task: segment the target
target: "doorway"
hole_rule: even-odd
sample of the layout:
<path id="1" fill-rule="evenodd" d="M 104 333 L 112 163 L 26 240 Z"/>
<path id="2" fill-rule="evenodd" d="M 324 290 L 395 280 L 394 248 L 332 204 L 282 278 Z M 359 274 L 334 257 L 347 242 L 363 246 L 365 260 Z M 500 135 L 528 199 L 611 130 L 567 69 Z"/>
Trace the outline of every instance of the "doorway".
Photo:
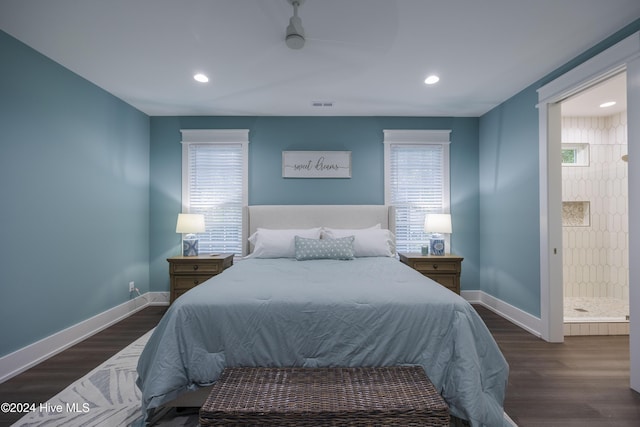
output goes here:
<path id="1" fill-rule="evenodd" d="M 626 72 L 622 72 L 560 102 L 561 104 L 562 204 L 562 251 L 564 335 L 629 335 L 629 286 L 628 219 L 627 139 Z"/>
<path id="2" fill-rule="evenodd" d="M 640 188 L 640 168 L 634 167 L 634 158 L 640 158 L 640 110 L 640 32 L 637 32 L 538 89 L 540 192 L 540 335 L 548 342 L 562 342 L 564 338 L 563 322 L 562 257 L 561 193 L 557 183 L 561 182 L 561 126 L 560 101 L 626 69 L 627 75 L 627 115 L 632 118 L 627 124 L 628 140 L 628 157 L 632 165 L 628 169 L 628 187 L 632 189 Z M 633 315 L 640 312 L 640 263 L 632 261 L 629 265 L 629 304 L 630 310 L 629 333 L 631 384 L 633 390 L 640 391 L 640 315 Z M 629 260 L 640 259 L 640 222 L 629 221 Z M 640 217 L 640 193 L 630 190 L 628 200 L 628 214 L 630 218 Z"/>

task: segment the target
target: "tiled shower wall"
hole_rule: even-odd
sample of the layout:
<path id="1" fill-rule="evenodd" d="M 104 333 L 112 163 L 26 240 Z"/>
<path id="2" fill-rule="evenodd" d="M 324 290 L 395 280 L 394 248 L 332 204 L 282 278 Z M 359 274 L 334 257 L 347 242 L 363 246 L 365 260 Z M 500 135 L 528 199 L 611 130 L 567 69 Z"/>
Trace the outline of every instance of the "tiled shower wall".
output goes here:
<path id="1" fill-rule="evenodd" d="M 628 256 L 627 163 L 620 159 L 627 151 L 627 125 L 626 112 L 606 117 L 562 117 L 562 143 L 589 143 L 589 164 L 585 166 L 563 166 L 562 195 L 565 202 L 589 202 L 585 214 L 584 222 L 578 225 L 578 221 L 568 217 L 576 214 L 575 207 L 580 204 L 565 205 L 563 223 L 563 259 L 564 293 L 565 297 L 608 297 L 628 300 Z"/>

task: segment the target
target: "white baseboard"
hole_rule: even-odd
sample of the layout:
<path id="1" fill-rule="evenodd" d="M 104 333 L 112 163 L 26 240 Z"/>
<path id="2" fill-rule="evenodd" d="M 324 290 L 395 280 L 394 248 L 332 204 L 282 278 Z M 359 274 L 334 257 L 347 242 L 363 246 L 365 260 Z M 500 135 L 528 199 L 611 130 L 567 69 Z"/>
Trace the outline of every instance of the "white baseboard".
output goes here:
<path id="1" fill-rule="evenodd" d="M 169 305 L 170 296 L 170 292 L 151 292 L 143 295 L 147 300 L 149 302 L 148 306 L 165 306 Z"/>
<path id="2" fill-rule="evenodd" d="M 478 304 L 492 311 L 537 337 L 541 337 L 541 319 L 484 292 L 479 291 L 461 291 L 461 296 L 471 303 Z"/>
<path id="3" fill-rule="evenodd" d="M 19 374 L 45 360 L 59 353 L 81 341 L 99 332 L 150 305 L 169 305 L 169 292 L 155 292 L 144 294 L 83 321 L 0 358 L 0 383 L 5 381 Z"/>

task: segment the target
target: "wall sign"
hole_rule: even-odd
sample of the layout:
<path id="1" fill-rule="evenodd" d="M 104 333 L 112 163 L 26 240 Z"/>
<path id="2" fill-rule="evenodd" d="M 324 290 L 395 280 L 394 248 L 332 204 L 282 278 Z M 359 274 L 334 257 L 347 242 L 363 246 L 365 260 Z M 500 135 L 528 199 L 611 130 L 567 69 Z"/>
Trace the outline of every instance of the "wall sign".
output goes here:
<path id="1" fill-rule="evenodd" d="M 285 178 L 351 178 L 351 151 L 282 151 L 282 176 Z"/>

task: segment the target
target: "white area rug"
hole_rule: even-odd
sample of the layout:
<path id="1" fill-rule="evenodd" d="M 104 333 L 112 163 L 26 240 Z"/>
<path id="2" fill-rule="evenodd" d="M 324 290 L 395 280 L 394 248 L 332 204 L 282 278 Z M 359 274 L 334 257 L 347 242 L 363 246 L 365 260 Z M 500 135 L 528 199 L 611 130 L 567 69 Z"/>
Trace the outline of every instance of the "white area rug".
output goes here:
<path id="1" fill-rule="evenodd" d="M 41 404 L 36 410 L 26 415 L 13 425 L 22 427 L 33 426 L 125 426 L 129 425 L 141 416 L 140 406 L 141 402 L 141 394 L 135 383 L 137 377 L 136 368 L 139 356 L 151 334 L 150 331 L 105 362 L 52 398 L 45 404 Z"/>
<path id="2" fill-rule="evenodd" d="M 152 331 L 144 335 L 108 360 L 46 402 L 19 420 L 13 427 L 55 427 L 59 426 L 84 427 L 127 426 L 134 424 L 141 419 L 141 394 L 135 383 L 137 377 L 136 368 L 138 359 Z M 155 422 L 153 426 L 170 426 L 195 427 L 199 425 L 197 412 L 181 414 L 172 409 L 162 415 L 161 419 Z M 518 426 L 505 414 L 506 425 Z"/>

